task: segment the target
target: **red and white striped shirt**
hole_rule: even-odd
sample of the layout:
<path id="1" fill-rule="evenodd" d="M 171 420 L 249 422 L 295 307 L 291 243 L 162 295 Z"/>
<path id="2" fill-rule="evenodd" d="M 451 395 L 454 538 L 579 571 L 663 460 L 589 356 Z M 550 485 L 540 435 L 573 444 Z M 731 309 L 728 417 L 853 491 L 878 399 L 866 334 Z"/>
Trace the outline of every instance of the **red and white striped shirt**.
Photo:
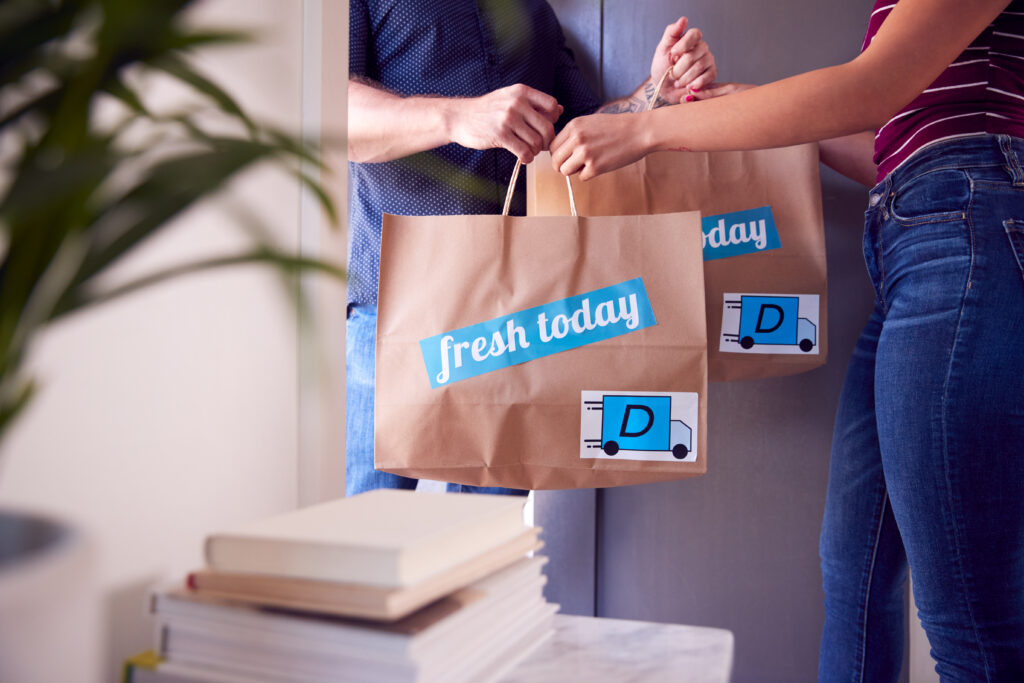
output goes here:
<path id="1" fill-rule="evenodd" d="M 1006 9 L 981 33 L 927 89 L 888 121 L 876 134 L 874 159 L 878 167 L 878 180 L 882 179 L 920 148 L 931 143 L 951 138 L 982 133 L 1011 135 L 1024 138 L 1024 0 L 1013 0 Z M 899 0 L 877 0 L 870 19 L 863 49 L 867 46 Z M 969 11 L 970 2 L 965 2 L 963 11 Z"/>

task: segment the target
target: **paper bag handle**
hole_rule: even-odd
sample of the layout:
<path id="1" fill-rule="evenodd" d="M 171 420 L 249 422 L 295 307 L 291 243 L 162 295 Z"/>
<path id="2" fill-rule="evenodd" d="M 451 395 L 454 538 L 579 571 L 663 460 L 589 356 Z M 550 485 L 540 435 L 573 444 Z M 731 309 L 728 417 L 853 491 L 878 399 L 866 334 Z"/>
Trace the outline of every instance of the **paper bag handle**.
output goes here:
<path id="1" fill-rule="evenodd" d="M 509 184 L 504 204 L 501 215 L 506 216 L 508 215 L 514 191 L 522 163 L 518 158 L 509 183 Z M 577 217 L 577 211 L 571 181 L 567 175 L 565 179 L 567 184 L 570 207 L 572 216 Z"/>
<path id="2" fill-rule="evenodd" d="M 502 216 L 507 216 L 510 208 L 510 206 L 518 176 L 522 164 L 521 160 L 517 159 L 509 184 L 502 212 Z M 664 84 L 672 70 L 671 65 L 665 72 L 659 80 L 647 104 L 647 111 L 652 111 Z M 569 199 L 572 216 L 578 216 L 570 177 L 566 176 Z"/>
<path id="3" fill-rule="evenodd" d="M 672 71 L 671 65 L 662 76 L 658 82 L 651 97 L 647 103 L 647 107 L 646 111 L 651 111 L 656 103 L 666 79 Z"/>
<path id="4" fill-rule="evenodd" d="M 517 159 L 508 187 L 504 204 L 502 211 L 502 216 L 507 216 L 509 211 L 515 187 L 522 164 L 521 160 Z M 652 110 L 659 96 L 665 82 L 672 70 L 670 66 L 662 76 L 658 82 L 652 95 L 647 104 L 647 111 Z M 566 181 L 568 190 L 569 200 L 572 216 L 578 216 L 570 177 L 566 175 Z"/>

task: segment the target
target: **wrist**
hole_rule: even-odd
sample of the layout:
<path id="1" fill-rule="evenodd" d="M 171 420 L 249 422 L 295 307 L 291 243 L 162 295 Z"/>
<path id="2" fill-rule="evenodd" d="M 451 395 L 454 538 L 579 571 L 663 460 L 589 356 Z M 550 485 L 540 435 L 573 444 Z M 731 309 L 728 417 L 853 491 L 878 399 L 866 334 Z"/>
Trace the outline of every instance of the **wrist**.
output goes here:
<path id="1" fill-rule="evenodd" d="M 639 124 L 636 128 L 639 132 L 639 140 L 643 154 L 646 155 L 663 149 L 661 137 L 659 134 L 659 129 L 658 118 L 655 110 L 637 114 L 642 118 Z"/>
<path id="2" fill-rule="evenodd" d="M 408 99 L 410 106 L 414 107 L 417 116 L 425 116 L 429 122 L 429 127 L 437 132 L 438 138 L 436 147 L 456 142 L 457 118 L 457 109 L 451 98 L 439 97 L 415 97 Z"/>

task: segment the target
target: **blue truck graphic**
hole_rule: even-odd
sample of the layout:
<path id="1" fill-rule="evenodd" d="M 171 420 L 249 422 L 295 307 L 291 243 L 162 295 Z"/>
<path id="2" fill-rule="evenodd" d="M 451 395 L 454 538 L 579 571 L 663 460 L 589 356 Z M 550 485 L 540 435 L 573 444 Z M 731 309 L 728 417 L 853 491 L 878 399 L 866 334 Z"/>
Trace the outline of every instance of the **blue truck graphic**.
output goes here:
<path id="1" fill-rule="evenodd" d="M 813 322 L 806 318 L 799 317 L 799 296 L 772 296 L 742 295 L 739 300 L 729 300 L 725 302 L 727 308 L 740 309 L 740 322 L 738 331 L 734 333 L 723 332 L 723 338 L 727 341 L 738 343 L 743 349 L 750 349 L 757 345 L 782 345 L 797 346 L 802 352 L 811 352 L 817 344 L 817 330 Z"/>
<path id="2" fill-rule="evenodd" d="M 670 451 L 674 457 L 681 460 L 686 458 L 692 448 L 692 429 L 682 421 L 671 419 L 672 396 L 605 395 L 601 401 L 585 401 L 586 410 L 602 410 L 602 431 L 600 439 L 585 439 L 589 448 L 600 448 L 606 455 L 615 456 L 620 450 L 643 451 Z"/>

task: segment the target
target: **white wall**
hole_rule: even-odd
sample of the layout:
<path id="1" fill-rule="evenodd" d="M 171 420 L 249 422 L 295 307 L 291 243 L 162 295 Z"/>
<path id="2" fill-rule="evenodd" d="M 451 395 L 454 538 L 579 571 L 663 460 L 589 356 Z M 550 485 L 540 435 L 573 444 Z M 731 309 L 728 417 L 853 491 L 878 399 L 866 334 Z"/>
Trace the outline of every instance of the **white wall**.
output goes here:
<path id="1" fill-rule="evenodd" d="M 179 580 L 183 572 L 200 564 L 203 535 L 223 526 L 292 508 L 298 504 L 300 469 L 299 346 L 295 312 L 278 277 L 265 268 L 249 267 L 178 280 L 65 322 L 49 331 L 35 348 L 30 365 L 42 389 L 6 444 L 0 462 L 0 502 L 58 513 L 86 529 L 98 546 L 100 587 L 107 607 L 109 681 L 121 658 L 152 646 L 151 624 L 144 616 L 144 591 L 159 575 Z M 303 3 L 292 0 L 212 0 L 200 5 L 196 20 L 220 26 L 256 28 L 261 38 L 254 46 L 220 49 L 197 57 L 199 67 L 229 89 L 254 116 L 298 133 L 302 119 Z M 232 184 L 228 198 L 199 207 L 178 219 L 166 233 L 132 257 L 120 272 L 134 274 L 184 259 L 241 248 L 247 242 L 232 217 L 232 206 L 241 206 L 260 217 L 281 245 L 297 249 L 300 241 L 300 190 L 296 182 L 276 171 L 258 168 Z M 342 454 L 332 447 L 339 435 L 314 433 L 318 448 L 306 498 L 317 498 L 339 489 L 337 482 L 320 482 L 321 469 L 336 476 Z M 337 336 L 320 348 L 320 360 L 328 363 L 340 356 Z M 149 95 L 158 100 L 176 97 L 176 91 L 158 83 Z M 323 248 L 339 253 L 337 237 Z M 339 381 L 337 364 L 324 367 Z M 344 194 L 337 197 L 344 216 Z"/>
<path id="2" fill-rule="evenodd" d="M 323 156 L 328 171 L 321 177 L 324 187 L 335 201 L 341 225 L 333 228 L 322 220 L 316 225 L 304 225 L 303 233 L 311 238 L 316 237 L 316 253 L 332 262 L 345 263 L 347 256 L 347 158 L 345 141 L 347 136 L 348 14 L 348 0 L 305 0 L 308 38 L 306 52 L 311 61 L 318 52 L 319 66 L 315 73 L 306 70 L 307 92 L 315 86 L 310 81 L 311 75 L 319 78 L 319 125 Z M 315 328 L 317 344 L 307 355 L 314 360 L 315 395 L 303 403 L 301 415 L 312 444 L 303 454 L 315 474 L 315 491 L 310 494 L 317 500 L 343 497 L 345 489 L 345 396 L 344 363 L 346 291 L 344 283 L 332 279 L 316 278 L 308 291 L 314 302 L 317 316 Z M 311 35 L 318 27 L 320 31 L 320 50 L 310 49 L 318 36 Z M 309 388 L 314 381 L 302 383 Z"/>

